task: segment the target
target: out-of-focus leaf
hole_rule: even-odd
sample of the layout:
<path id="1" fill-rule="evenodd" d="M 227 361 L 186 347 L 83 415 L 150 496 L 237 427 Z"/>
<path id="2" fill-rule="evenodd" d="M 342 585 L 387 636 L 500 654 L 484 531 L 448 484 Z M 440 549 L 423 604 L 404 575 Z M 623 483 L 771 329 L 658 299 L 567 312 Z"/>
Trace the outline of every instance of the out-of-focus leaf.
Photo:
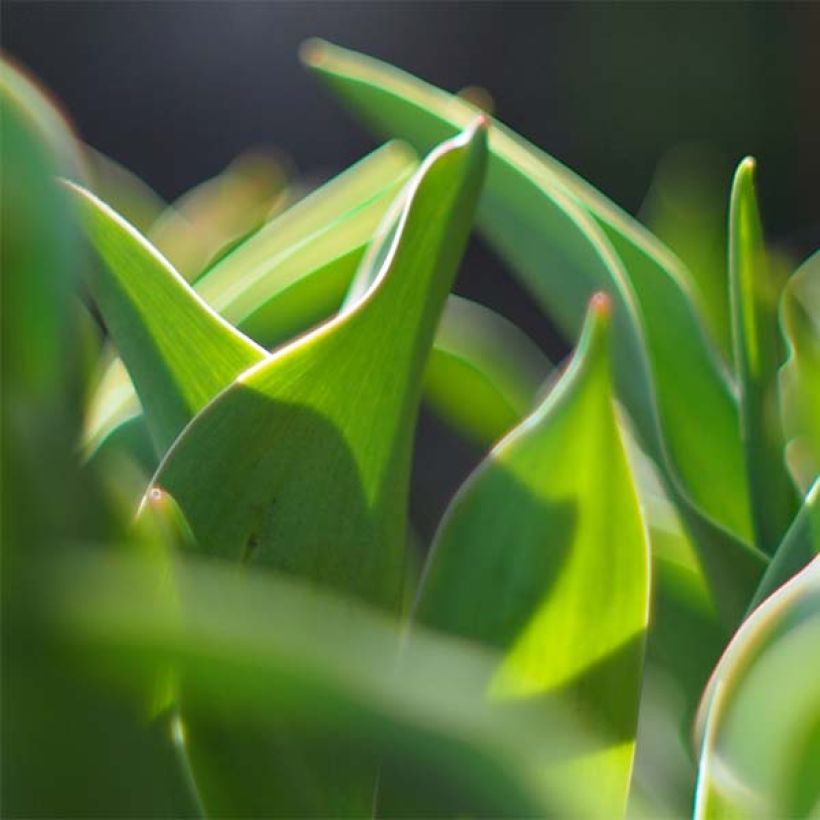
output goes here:
<path id="1" fill-rule="evenodd" d="M 131 226 L 90 192 L 71 184 L 88 239 L 105 263 L 92 271 L 91 282 L 93 295 L 121 355 L 126 363 L 142 403 L 157 452 L 164 453 L 195 413 L 242 372 L 265 357 L 265 350 L 240 333 L 205 304 L 161 255 Z"/>
<path id="2" fill-rule="evenodd" d="M 336 765 L 343 766 L 346 758 L 379 759 L 383 774 L 417 792 L 422 814 L 444 816 L 465 808 L 473 816 L 567 816 L 589 806 L 589 798 L 572 780 L 545 777 L 544 769 L 595 745 L 595 740 L 570 706 L 561 702 L 512 703 L 486 699 L 486 681 L 501 660 L 493 651 L 417 627 L 397 667 L 400 624 L 384 614 L 273 573 L 238 573 L 232 568 L 188 557 L 175 562 L 177 610 L 162 603 L 165 590 L 144 562 L 122 557 L 102 561 L 92 553 L 56 563 L 44 574 L 56 624 L 86 652 L 104 678 L 131 688 L 152 677 L 157 666 L 174 665 L 184 680 L 188 708 L 193 716 L 228 713 L 236 727 L 255 727 L 277 734 L 284 726 L 305 735 L 338 742 L 344 751 Z M 316 813 L 333 814 L 318 790 L 312 796 Z"/>
<path id="3" fill-rule="evenodd" d="M 820 551 L 820 479 L 818 479 L 808 493 L 800 510 L 775 553 L 755 595 L 750 604 L 750 612 L 811 561 Z"/>
<path id="4" fill-rule="evenodd" d="M 592 292 L 605 288 L 616 302 L 615 345 L 616 383 L 646 446 L 670 478 L 712 518 L 745 541 L 751 538 L 750 518 L 736 405 L 727 378 L 709 345 L 690 297 L 690 277 L 683 265 L 648 232 L 571 171 L 496 122 L 490 133 L 490 165 L 478 217 L 483 231 L 521 277 L 528 289 L 571 339 L 580 327 L 584 307 Z M 382 131 L 408 139 L 421 150 L 459 129 L 477 110 L 466 101 L 445 93 L 381 62 L 314 40 L 304 50 L 304 58 L 346 102 Z M 699 412 L 709 423 L 692 424 L 691 397 L 697 395 Z M 753 581 L 760 563 L 753 555 L 745 557 Z M 743 551 L 735 547 L 736 561 L 744 561 Z"/>
<path id="5" fill-rule="evenodd" d="M 2 438 L 2 536 L 2 642 L 2 813 L 3 817 L 189 816 L 192 808 L 180 783 L 169 739 L 151 728 L 138 712 L 80 670 L 76 655 L 43 615 L 50 601 L 43 587 L 43 568 L 70 555 L 74 539 L 90 532 L 114 535 L 119 531 L 92 476 L 79 472 L 74 446 L 78 432 L 83 370 L 82 315 L 72 294 L 82 247 L 77 219 L 68 193 L 55 181 L 58 174 L 81 176 L 76 139 L 41 90 L 8 63 L 0 67 L 0 101 L 2 204 L 2 265 Z"/>
<path id="6" fill-rule="evenodd" d="M 646 629 L 649 612 L 649 545 L 617 423 L 611 385 L 607 330 L 610 323 L 608 298 L 596 297 L 571 366 L 542 405 L 496 447 L 455 498 L 437 534 L 415 612 L 418 622 L 493 646 L 506 654 L 490 683 L 490 696 L 501 699 L 539 699 L 560 692 L 577 698 L 579 711 L 596 724 L 608 741 L 602 750 L 576 763 L 585 788 L 598 793 L 602 809 L 616 815 L 624 810 L 631 774 Z"/>
<path id="7" fill-rule="evenodd" d="M 177 499 L 203 552 L 254 565 L 265 565 L 343 590 L 396 612 L 404 597 L 404 558 L 407 498 L 413 438 L 424 364 L 470 228 L 486 162 L 486 128 L 478 126 L 439 148 L 424 162 L 409 189 L 397 224 L 391 225 L 371 251 L 373 260 L 382 260 L 376 280 L 364 296 L 331 321 L 248 370 L 192 421 L 161 463 L 154 482 Z M 260 737 L 230 730 L 230 722 L 217 720 L 191 723 L 190 755 L 208 810 L 232 814 L 296 814 L 312 811 L 318 799 L 325 815 L 368 812 L 376 770 L 366 760 L 340 759 L 341 751 L 283 733 L 274 749 Z M 308 776 L 303 789 L 293 782 Z"/>
<path id="8" fill-rule="evenodd" d="M 284 200 L 287 180 L 282 164 L 271 156 L 260 153 L 248 153 L 240 156 L 217 176 L 195 187 L 173 203 L 151 227 L 148 237 L 183 276 L 190 281 L 200 275 L 212 259 L 230 245 L 260 227 Z"/>
<path id="9" fill-rule="evenodd" d="M 800 817 L 813 815 L 820 806 L 820 756 L 816 755 L 820 712 L 820 557 L 816 559 L 766 600 L 745 621 L 722 658 L 705 693 L 699 724 L 703 738 L 695 811 L 697 818 L 728 817 Z"/>
<path id="10" fill-rule="evenodd" d="M 145 182 L 118 162 L 87 145 L 85 151 L 85 158 L 89 168 L 89 187 L 99 198 L 110 205 L 141 233 L 145 235 L 160 216 L 168 207 L 167 203 Z"/>
<path id="11" fill-rule="evenodd" d="M 798 270 L 789 281 L 782 296 L 780 316 L 782 328 L 788 342 L 789 357 L 780 374 L 780 390 L 781 408 L 787 444 L 787 462 L 797 484 L 805 492 L 820 474 L 820 252 L 815 252 Z"/>
<path id="12" fill-rule="evenodd" d="M 777 321 L 777 308 L 780 294 L 764 243 L 754 184 L 754 159 L 746 158 L 737 168 L 731 193 L 729 271 L 735 365 L 739 376 L 740 418 L 746 455 L 746 466 L 756 544 L 769 554 L 774 552 L 797 509 L 796 494 L 784 462 L 784 443 L 777 404 L 777 372 L 782 360 L 783 341 Z"/>
<path id="13" fill-rule="evenodd" d="M 551 371 L 550 363 L 534 343 L 513 324 L 489 309 L 463 298 L 449 296 L 427 365 L 424 381 L 425 399 L 437 413 L 459 431 L 482 443 L 494 442 L 519 422 L 534 406 L 538 393 Z"/>
<path id="14" fill-rule="evenodd" d="M 727 362 L 731 362 L 733 356 L 726 261 L 728 255 L 726 226 L 727 222 L 726 194 L 730 180 L 730 171 L 706 145 L 684 144 L 674 148 L 662 158 L 640 213 L 641 220 L 666 246 L 682 260 L 691 274 L 692 296 L 705 323 Z"/>

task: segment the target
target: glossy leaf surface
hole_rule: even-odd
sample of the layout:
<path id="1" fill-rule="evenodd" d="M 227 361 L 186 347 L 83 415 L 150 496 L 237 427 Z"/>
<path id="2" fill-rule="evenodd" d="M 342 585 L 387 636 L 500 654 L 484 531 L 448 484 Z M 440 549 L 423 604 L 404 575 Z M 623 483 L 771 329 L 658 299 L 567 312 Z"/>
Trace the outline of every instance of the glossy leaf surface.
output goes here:
<path id="1" fill-rule="evenodd" d="M 765 601 L 748 617 L 725 653 L 704 696 L 701 718 L 703 738 L 695 813 L 697 818 L 799 816 L 813 815 L 820 803 L 820 756 L 816 755 L 820 730 L 820 654 L 816 651 L 820 640 L 820 557 L 816 559 Z"/>
<path id="2" fill-rule="evenodd" d="M 777 321 L 778 292 L 776 279 L 765 248 L 754 183 L 755 160 L 748 158 L 741 162 L 736 172 L 732 190 L 730 214 L 730 248 L 729 267 L 735 362 L 739 378 L 741 421 L 756 541 L 759 547 L 769 553 L 773 552 L 794 515 L 797 507 L 795 490 L 785 467 L 782 429 L 778 418 L 777 373 L 782 358 L 783 341 Z"/>
<path id="3" fill-rule="evenodd" d="M 571 339 L 578 333 L 586 301 L 595 290 L 606 289 L 618 305 L 614 348 L 618 389 L 652 453 L 706 513 L 745 540 L 751 533 L 736 406 L 728 382 L 707 341 L 689 295 L 688 275 L 682 265 L 639 225 L 573 173 L 496 122 L 490 134 L 490 167 L 478 219 L 483 231 L 521 277 L 527 288 Z M 476 112 L 473 106 L 378 61 L 314 40 L 304 50 L 305 58 L 340 96 L 381 131 L 407 138 L 421 149 L 459 129 Z M 687 402 L 697 394 L 701 412 L 711 420 L 708 425 L 692 424 Z"/>
<path id="4" fill-rule="evenodd" d="M 615 813 L 624 808 L 630 780 L 646 627 L 649 613 L 649 545 L 616 419 L 609 371 L 608 330 L 610 302 L 603 296 L 596 298 L 572 364 L 542 405 L 496 447 L 453 500 L 436 538 L 420 592 L 416 615 L 418 622 L 493 646 L 506 654 L 489 687 L 492 698 L 533 699 L 563 691 L 578 698 L 578 710 L 606 733 L 610 743 L 594 757 L 578 764 L 598 790 L 603 804 Z"/>

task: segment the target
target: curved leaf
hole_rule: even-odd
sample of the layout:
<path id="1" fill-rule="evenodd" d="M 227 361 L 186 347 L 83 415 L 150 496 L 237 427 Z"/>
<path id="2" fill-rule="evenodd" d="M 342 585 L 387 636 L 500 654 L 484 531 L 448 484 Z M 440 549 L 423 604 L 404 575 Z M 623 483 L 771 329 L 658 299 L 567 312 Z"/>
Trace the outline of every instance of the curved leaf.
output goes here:
<path id="1" fill-rule="evenodd" d="M 178 500 L 202 552 L 250 564 L 263 565 L 343 590 L 396 613 L 403 603 L 407 500 L 412 444 L 425 361 L 470 228 L 486 162 L 486 128 L 480 123 L 460 137 L 440 147 L 423 164 L 409 189 L 398 224 L 384 235 L 385 248 L 374 248 L 374 257 L 383 260 L 378 277 L 364 297 L 328 323 L 277 352 L 243 374 L 192 421 L 162 461 L 154 481 Z M 272 747 L 268 736 L 234 730 L 224 714 L 190 723 L 190 756 L 208 808 L 227 814 L 361 814 L 369 811 L 376 769 L 373 759 L 344 756 L 337 746 L 290 734 L 285 726 Z M 292 779 L 308 777 L 314 785 L 308 790 L 292 790 Z"/>
<path id="2" fill-rule="evenodd" d="M 209 308 L 160 254 L 131 226 L 89 191 L 67 182 L 72 191 L 89 240 L 105 264 L 94 268 L 91 278 L 92 292 L 110 333 L 129 370 L 146 414 L 147 421 L 157 452 L 164 453 L 184 427 L 203 406 L 242 372 L 265 357 L 266 351 L 244 336 Z"/>
<path id="3" fill-rule="evenodd" d="M 539 392 L 550 374 L 550 363 L 534 343 L 512 323 L 485 307 L 466 299 L 452 295 L 448 299 L 437 332 L 424 376 L 425 399 L 436 413 L 461 432 L 481 443 L 494 442 L 519 422 L 533 407 Z"/>
<path id="4" fill-rule="evenodd" d="M 617 813 L 624 811 L 630 780 L 643 658 L 644 637 L 649 615 L 649 546 L 617 423 L 610 379 L 607 334 L 610 304 L 604 295 L 593 300 L 589 318 L 571 365 L 547 399 L 523 423 L 500 442 L 453 500 L 437 535 L 421 587 L 415 618 L 421 623 L 494 646 L 506 653 L 489 686 L 493 698 L 533 699 L 560 692 L 576 697 L 579 711 L 607 735 L 608 743 L 593 756 L 575 763 L 592 780 L 607 811 Z"/>
<path id="5" fill-rule="evenodd" d="M 791 817 L 812 815 L 820 804 L 820 757 L 816 755 L 818 733 L 820 729 L 820 634 L 820 557 L 816 559 L 757 608 L 742 626 L 717 667 L 704 696 L 700 721 L 703 737 L 695 811 L 696 818 L 727 817 Z"/>
<path id="6" fill-rule="evenodd" d="M 820 252 L 815 252 L 798 270 L 789 281 L 782 296 L 780 313 L 781 325 L 789 346 L 789 358 L 781 370 L 779 387 L 784 428 L 787 441 L 787 461 L 797 484 L 806 492 L 820 473 Z"/>
<path id="7" fill-rule="evenodd" d="M 788 581 L 814 559 L 820 551 L 820 479 L 817 479 L 805 499 L 803 505 L 774 555 L 755 595 L 750 604 L 749 613 L 756 609 L 760 603 Z"/>
<path id="8" fill-rule="evenodd" d="M 496 122 L 490 134 L 490 167 L 479 213 L 479 225 L 516 270 L 533 294 L 571 339 L 578 330 L 587 298 L 595 291 L 604 287 L 617 302 L 614 349 L 618 388 L 652 454 L 673 477 L 679 476 L 685 489 L 702 510 L 743 539 L 750 538 L 750 522 L 736 405 L 728 382 L 705 337 L 689 295 L 689 277 L 682 265 L 645 230 L 573 173 Z M 421 148 L 454 132 L 476 113 L 473 106 L 375 60 L 314 40 L 304 50 L 305 60 L 324 77 L 332 89 L 384 132 L 400 134 Z M 709 424 L 692 424 L 688 401 L 697 394 L 700 411 Z"/>
<path id="9" fill-rule="evenodd" d="M 784 442 L 778 417 L 776 377 L 782 358 L 783 340 L 776 321 L 779 295 L 764 243 L 754 184 L 755 160 L 748 158 L 740 163 L 735 175 L 731 194 L 729 272 L 734 344 L 734 357 L 739 377 L 741 425 L 746 454 L 746 464 L 756 542 L 766 552 L 773 553 L 797 508 L 795 491 L 784 462 Z"/>
<path id="10" fill-rule="evenodd" d="M 207 271 L 194 286 L 197 293 L 227 320 L 265 347 L 275 347 L 335 313 L 373 234 L 387 208 L 416 166 L 414 157 L 398 144 L 391 144 L 376 151 L 264 227 Z M 132 420 L 140 411 L 126 368 L 115 357 L 105 369 L 90 404 L 84 438 L 86 453 L 92 454 L 127 421 Z M 143 250 L 135 240 L 129 257 L 138 259 Z"/>

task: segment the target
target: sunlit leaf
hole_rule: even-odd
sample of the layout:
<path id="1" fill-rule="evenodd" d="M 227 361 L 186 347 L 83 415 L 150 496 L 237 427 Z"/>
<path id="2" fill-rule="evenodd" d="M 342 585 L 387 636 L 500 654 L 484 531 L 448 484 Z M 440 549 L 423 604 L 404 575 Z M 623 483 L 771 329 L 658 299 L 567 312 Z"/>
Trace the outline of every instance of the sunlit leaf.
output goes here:
<path id="1" fill-rule="evenodd" d="M 161 255 L 132 227 L 93 194 L 73 184 L 71 190 L 82 216 L 86 235 L 105 264 L 93 268 L 91 279 L 93 295 L 119 351 L 127 365 L 145 411 L 150 432 L 158 453 L 164 453 L 184 427 L 201 408 L 243 371 L 264 358 L 265 350 L 240 333 L 205 304 Z"/>
<path id="2" fill-rule="evenodd" d="M 738 167 L 733 183 L 730 213 L 730 247 L 729 270 L 735 362 L 739 377 L 741 420 L 756 542 L 764 551 L 773 552 L 794 515 L 797 507 L 795 490 L 784 463 L 784 445 L 777 404 L 777 373 L 782 357 L 783 341 L 777 321 L 779 288 L 764 244 L 754 185 L 754 160 L 748 157 Z"/>
<path id="3" fill-rule="evenodd" d="M 726 377 L 709 345 L 689 295 L 689 275 L 678 260 L 640 226 L 576 175 L 496 122 L 490 133 L 490 165 L 478 217 L 482 230 L 520 276 L 532 294 L 571 339 L 577 334 L 587 299 L 595 290 L 607 289 L 618 308 L 614 329 L 616 377 L 619 393 L 635 419 L 645 445 L 672 479 L 715 520 L 746 541 L 751 534 L 742 449 L 738 432 L 737 408 Z M 376 60 L 313 40 L 303 51 L 306 61 L 318 71 L 336 93 L 382 131 L 408 139 L 421 150 L 461 128 L 477 110 L 466 101 L 447 94 Z M 690 400 L 697 395 L 699 410 L 710 424 L 692 424 Z"/>
<path id="4" fill-rule="evenodd" d="M 213 266 L 195 285 L 197 292 L 218 312 L 261 345 L 272 348 L 294 337 L 337 311 L 353 275 L 386 209 L 416 167 L 415 157 L 399 145 L 391 144 L 372 154 L 267 225 Z M 84 438 L 86 453 L 94 453 L 110 436 L 123 437 L 118 428 L 127 423 L 132 431 L 137 425 L 140 408 L 128 374 L 120 359 L 113 358 L 104 370 L 89 408 Z M 135 239 L 131 256 L 138 259 L 144 252 Z"/>
<path id="5" fill-rule="evenodd" d="M 820 805 L 820 756 L 816 755 L 820 716 L 820 614 L 820 557 L 816 559 L 765 601 L 747 619 L 728 648 L 714 674 L 704 696 L 700 722 L 703 737 L 695 812 L 697 818 L 746 817 L 790 817 L 814 815 Z"/>
<path id="6" fill-rule="evenodd" d="M 577 765 L 613 815 L 624 810 L 631 773 L 643 657 L 644 637 L 649 615 L 649 547 L 616 418 L 611 385 L 607 334 L 611 305 L 602 295 L 593 301 L 588 322 L 571 366 L 541 406 L 496 446 L 453 501 L 434 543 L 415 614 L 418 622 L 485 643 L 505 652 L 505 659 L 492 677 L 490 697 L 531 700 L 562 691 L 578 698 L 578 710 L 596 720 L 608 738 L 607 747 Z"/>
<path id="7" fill-rule="evenodd" d="M 781 305 L 781 324 L 788 342 L 789 357 L 780 374 L 780 393 L 782 414 L 787 442 L 787 461 L 796 482 L 805 492 L 820 473 L 820 252 L 816 252 L 798 270 L 789 281 L 783 294 Z"/>
<path id="8" fill-rule="evenodd" d="M 374 247 L 373 258 L 383 260 L 372 289 L 333 320 L 281 350 L 241 376 L 192 421 L 161 463 L 155 481 L 178 501 L 203 552 L 251 565 L 265 565 L 343 590 L 396 612 L 404 597 L 404 558 L 407 498 L 413 437 L 423 371 L 433 336 L 469 232 L 486 162 L 486 128 L 477 126 L 436 151 L 424 162 L 408 191 L 398 223 L 384 234 L 385 248 Z M 191 758 L 208 807 L 221 813 L 301 813 L 321 797 L 324 813 L 360 813 L 369 809 L 375 770 L 364 761 L 346 760 L 344 771 L 329 749 L 284 735 L 277 751 L 216 721 L 192 724 Z M 290 789 L 289 759 L 297 771 L 319 779 L 307 789 Z"/>

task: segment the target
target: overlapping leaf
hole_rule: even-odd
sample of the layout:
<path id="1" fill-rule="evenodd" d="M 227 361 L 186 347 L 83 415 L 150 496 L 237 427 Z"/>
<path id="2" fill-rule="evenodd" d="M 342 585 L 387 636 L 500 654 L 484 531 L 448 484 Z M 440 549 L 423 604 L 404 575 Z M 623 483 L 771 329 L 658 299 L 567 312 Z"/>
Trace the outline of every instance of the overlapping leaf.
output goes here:
<path id="1" fill-rule="evenodd" d="M 728 817 L 812 817 L 820 805 L 820 676 L 820 557 L 816 559 L 759 606 L 744 623 L 718 665 L 704 697 L 700 724 L 703 737 L 695 812 L 697 818 Z"/>
<path id="2" fill-rule="evenodd" d="M 713 518 L 746 540 L 751 532 L 736 408 L 728 383 L 704 335 L 688 294 L 688 276 L 683 266 L 650 235 L 605 198 L 563 166 L 495 122 L 490 137 L 490 168 L 478 218 L 482 229 L 512 265 L 533 294 L 566 333 L 573 338 L 580 325 L 584 305 L 593 291 L 604 287 L 617 302 L 615 359 L 618 388 L 653 456 L 661 458 L 662 466 L 679 477 L 688 494 Z M 468 102 L 429 86 L 404 73 L 369 58 L 322 43 L 312 42 L 304 51 L 306 59 L 348 103 L 382 131 L 405 137 L 422 149 L 458 129 L 476 111 Z M 689 399 L 698 395 L 699 411 L 709 418 L 709 424 L 692 424 Z"/>
<path id="3" fill-rule="evenodd" d="M 733 184 L 730 213 L 730 261 L 729 268 L 734 344 L 734 357 L 739 377 L 740 413 L 756 543 L 766 552 L 773 552 L 794 515 L 797 507 L 794 487 L 785 467 L 782 429 L 778 418 L 777 373 L 782 358 L 783 340 L 777 323 L 778 291 L 776 279 L 765 248 L 754 186 L 754 160 L 748 157 L 738 167 Z"/>
<path id="4" fill-rule="evenodd" d="M 492 698 L 535 699 L 561 691 L 577 697 L 580 711 L 605 730 L 609 744 L 591 757 L 575 764 L 590 780 L 607 810 L 616 813 L 624 808 L 629 786 L 642 670 L 644 636 L 649 614 L 649 545 L 617 423 L 610 379 L 608 341 L 610 301 L 597 296 L 571 366 L 541 406 L 494 449 L 452 502 L 436 538 L 420 592 L 416 615 L 418 622 L 488 644 L 506 653 L 489 686 Z"/>
<path id="5" fill-rule="evenodd" d="M 373 247 L 380 272 L 367 294 L 337 317 L 244 373 L 193 420 L 163 460 L 154 481 L 177 499 L 203 552 L 254 565 L 263 565 L 346 591 L 396 612 L 404 595 L 404 555 L 407 495 L 414 428 L 425 361 L 471 225 L 486 160 L 486 129 L 479 125 L 431 154 L 407 192 L 399 220 L 383 236 L 384 247 Z M 283 732 L 272 748 L 268 737 L 234 731 L 227 715 L 192 722 L 189 734 L 191 759 L 209 810 L 232 814 L 287 813 L 362 814 L 370 805 L 376 770 L 372 760 L 341 756 L 342 750 Z M 294 789 L 292 779 L 310 777 L 310 787 Z"/>
<path id="6" fill-rule="evenodd" d="M 208 307 L 159 253 L 126 222 L 90 192 L 72 184 L 71 188 L 83 219 L 86 234 L 105 264 L 93 269 L 91 279 L 93 295 L 141 398 L 154 444 L 159 453 L 164 453 L 185 426 L 202 407 L 242 372 L 265 357 L 266 351 L 243 335 Z"/>

